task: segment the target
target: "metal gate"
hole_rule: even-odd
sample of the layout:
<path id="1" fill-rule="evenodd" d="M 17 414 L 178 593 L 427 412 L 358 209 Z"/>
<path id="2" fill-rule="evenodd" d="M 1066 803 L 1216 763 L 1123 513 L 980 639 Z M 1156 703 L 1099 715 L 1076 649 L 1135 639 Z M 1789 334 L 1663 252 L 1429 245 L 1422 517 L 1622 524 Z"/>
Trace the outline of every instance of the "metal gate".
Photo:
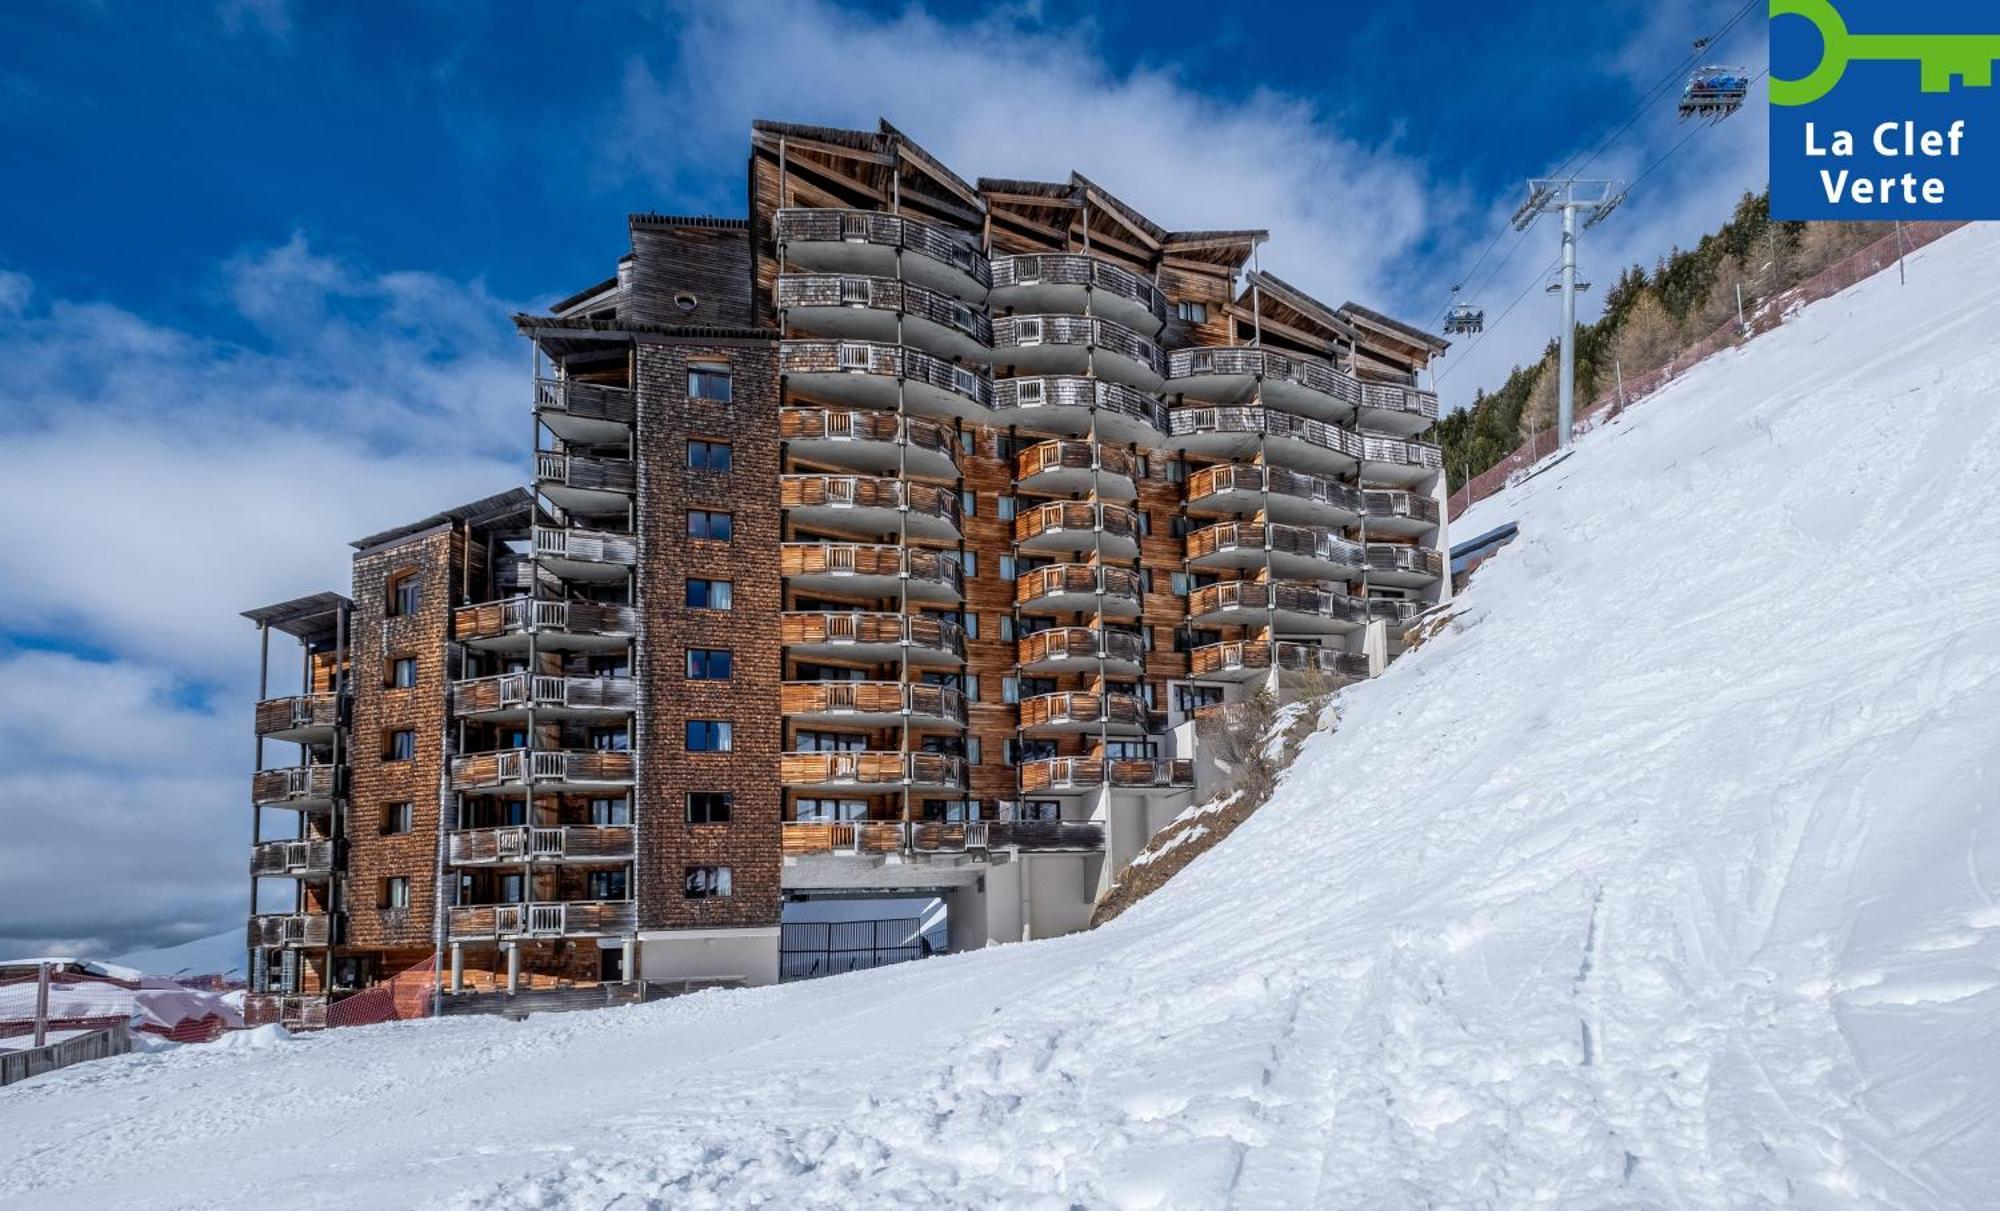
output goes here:
<path id="1" fill-rule="evenodd" d="M 824 922 L 795 922 L 781 924 L 781 978 L 786 980 L 805 979 L 925 958 L 920 918 L 896 919 Z"/>

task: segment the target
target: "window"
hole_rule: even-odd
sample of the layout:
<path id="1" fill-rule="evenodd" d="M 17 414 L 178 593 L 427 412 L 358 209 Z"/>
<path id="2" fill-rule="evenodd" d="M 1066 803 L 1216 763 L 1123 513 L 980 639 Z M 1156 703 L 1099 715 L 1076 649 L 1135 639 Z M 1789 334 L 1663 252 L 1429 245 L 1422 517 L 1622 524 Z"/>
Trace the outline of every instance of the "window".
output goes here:
<path id="1" fill-rule="evenodd" d="M 413 657 L 397 657 L 391 663 L 389 683 L 392 688 L 411 688 L 417 684 L 417 660 Z"/>
<path id="2" fill-rule="evenodd" d="M 690 719 L 686 724 L 686 749 L 691 752 L 733 752 L 733 729 L 730 721 Z"/>
<path id="3" fill-rule="evenodd" d="M 1190 592 L 1190 581 L 1187 573 L 1178 571 L 1170 573 L 1172 595 L 1184 597 L 1188 596 Z"/>
<path id="4" fill-rule="evenodd" d="M 961 512 L 964 517 L 972 517 L 976 515 L 976 493 L 971 490 L 962 490 L 960 494 Z"/>
<path id="5" fill-rule="evenodd" d="M 1207 322 L 1207 311 L 1205 303 L 1194 301 L 1179 301 L 1176 307 L 1177 317 L 1184 322 L 1199 324 Z"/>
<path id="6" fill-rule="evenodd" d="M 414 759 L 414 731 L 408 729 L 392 730 L 386 734 L 383 752 L 385 761 L 408 761 Z"/>
<path id="7" fill-rule="evenodd" d="M 732 894 L 731 870 L 727 867 L 697 866 L 684 868 L 684 896 L 689 899 L 726 898 Z"/>
<path id="8" fill-rule="evenodd" d="M 730 443 L 724 442 L 692 439 L 687 442 L 687 465 L 689 469 L 722 472 L 731 472 L 733 464 L 733 449 Z"/>
<path id="9" fill-rule="evenodd" d="M 962 680 L 962 691 L 969 702 L 977 702 L 979 698 L 979 676 L 975 674 L 965 674 Z"/>
<path id="10" fill-rule="evenodd" d="M 729 581 L 690 577 L 686 583 L 686 606 L 690 608 L 720 610 L 731 610 L 733 584 Z"/>
<path id="11" fill-rule="evenodd" d="M 686 677 L 691 680 L 728 680 L 732 674 L 732 653 L 730 649 L 691 648 L 686 651 Z"/>
<path id="12" fill-rule="evenodd" d="M 793 749 L 800 752 L 842 752 L 863 751 L 866 747 L 866 737 L 858 734 L 814 731 L 800 731 L 795 734 Z"/>
<path id="13" fill-rule="evenodd" d="M 1151 465 L 1149 456 L 1142 454 L 1136 457 L 1136 466 L 1135 477 L 1142 480 L 1149 478 Z"/>
<path id="14" fill-rule="evenodd" d="M 726 792 L 688 792 L 686 796 L 686 821 L 691 824 L 726 823 L 730 821 L 734 795 Z"/>
<path id="15" fill-rule="evenodd" d="M 689 510 L 687 516 L 687 534 L 692 538 L 723 542 L 731 541 L 733 530 L 733 515 L 727 512 L 707 510 Z"/>
<path id="16" fill-rule="evenodd" d="M 1018 638 L 1014 618 L 1010 615 L 1002 615 L 1000 622 L 1000 639 L 1004 641 L 1012 641 Z"/>
<path id="17" fill-rule="evenodd" d="M 1009 704 L 1019 703 L 1020 697 L 1019 678 L 1011 676 L 1002 678 L 1002 702 Z"/>
<path id="18" fill-rule="evenodd" d="M 392 575 L 387 584 L 387 597 L 385 607 L 387 615 L 393 617 L 410 615 L 417 611 L 421 603 L 420 580 L 416 570 L 407 570 Z"/>
<path id="19" fill-rule="evenodd" d="M 613 870 L 601 870 L 589 872 L 587 883 L 587 897 L 592 900 L 623 900 L 628 898 L 627 872 L 621 869 Z"/>
<path id="20" fill-rule="evenodd" d="M 795 819 L 801 822 L 850 821 L 866 820 L 868 813 L 868 806 L 865 799 L 832 799 L 802 798 L 794 801 Z"/>
<path id="21" fill-rule="evenodd" d="M 600 827 L 613 826 L 627 826 L 631 824 L 630 804 L 629 799 L 622 797 L 592 798 L 590 805 L 590 820 L 592 825 Z"/>
<path id="22" fill-rule="evenodd" d="M 630 750 L 630 734 L 628 730 L 622 727 L 597 727 L 589 729 L 587 735 L 589 747 L 596 751 L 617 751 L 622 752 Z"/>
<path id="23" fill-rule="evenodd" d="M 968 765 L 981 765 L 981 753 L 979 737 L 969 735 L 965 740 L 965 760 Z"/>
<path id="24" fill-rule="evenodd" d="M 1013 496 L 1002 496 L 994 505 L 993 515 L 1003 521 L 1013 521 L 1016 506 Z"/>
<path id="25" fill-rule="evenodd" d="M 385 909 L 406 909 L 410 907 L 410 889 L 408 876 L 395 876 L 384 879 L 382 888 L 381 907 Z"/>
<path id="26" fill-rule="evenodd" d="M 726 404 L 732 401 L 731 371 L 728 363 L 706 362 L 690 362 L 688 369 L 688 397 L 693 400 L 705 400 Z"/>
<path id="27" fill-rule="evenodd" d="M 413 830 L 413 806 L 409 801 L 386 805 L 382 811 L 380 832 L 385 835 L 407 834 Z"/>
<path id="28" fill-rule="evenodd" d="M 1171 519 L 1170 532 L 1173 537 L 1180 538 L 1186 537 L 1192 530 L 1192 519 L 1176 514 Z"/>
<path id="29" fill-rule="evenodd" d="M 1183 483 L 1186 478 L 1186 464 L 1181 460 L 1177 458 L 1166 463 L 1166 477 L 1169 482 L 1176 483 Z"/>
<path id="30" fill-rule="evenodd" d="M 977 551 L 968 549 L 958 552 L 959 561 L 966 576 L 976 576 L 978 572 L 978 566 Z"/>
<path id="31" fill-rule="evenodd" d="M 977 451 L 977 433 L 973 430 L 967 429 L 961 431 L 959 435 L 961 449 L 965 455 L 975 455 Z"/>
<path id="32" fill-rule="evenodd" d="M 1152 533 L 1149 510 L 1135 510 L 1139 534 L 1143 537 L 1148 536 Z"/>

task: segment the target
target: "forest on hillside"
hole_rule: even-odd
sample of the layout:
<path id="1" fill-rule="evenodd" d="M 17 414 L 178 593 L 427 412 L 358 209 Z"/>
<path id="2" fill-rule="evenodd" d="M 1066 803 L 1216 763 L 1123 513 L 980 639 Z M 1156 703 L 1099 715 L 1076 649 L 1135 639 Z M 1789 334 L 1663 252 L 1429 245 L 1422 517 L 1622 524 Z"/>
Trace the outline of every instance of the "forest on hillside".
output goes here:
<path id="1" fill-rule="evenodd" d="M 1662 366 L 1679 351 L 1709 336 L 1736 314 L 1738 285 L 1748 311 L 1881 237 L 1892 225 L 1879 223 L 1772 221 L 1768 193 L 1742 195 L 1730 219 L 1691 249 L 1673 249 L 1649 271 L 1636 264 L 1624 270 L 1606 292 L 1604 312 L 1596 322 L 1577 327 L 1576 396 L 1578 410 L 1613 388 L 1618 372 L 1630 380 Z M 1497 390 L 1479 390 L 1471 406 L 1452 413 L 1438 423 L 1433 436 L 1442 446 L 1452 489 L 1501 461 L 1532 433 L 1553 425 L 1557 408 L 1557 340 L 1551 339 L 1538 363 L 1516 367 Z"/>

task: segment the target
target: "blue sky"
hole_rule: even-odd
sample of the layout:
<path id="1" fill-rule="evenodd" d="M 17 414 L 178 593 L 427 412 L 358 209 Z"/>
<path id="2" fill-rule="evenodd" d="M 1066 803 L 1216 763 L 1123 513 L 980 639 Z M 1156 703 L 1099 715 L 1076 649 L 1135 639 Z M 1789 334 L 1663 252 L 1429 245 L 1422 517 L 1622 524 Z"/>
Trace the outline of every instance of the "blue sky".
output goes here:
<path id="1" fill-rule="evenodd" d="M 522 479 L 527 355 L 503 319 L 609 274 L 631 210 L 739 212 L 750 118 L 865 125 L 885 115 L 969 177 L 1088 174 L 1170 226 L 1268 226 L 1263 266 L 1335 301 L 1351 297 L 1425 324 L 1519 199 L 1522 177 L 1549 168 L 1626 110 L 1741 0 L 1420 5 L 1111 5 L 1080 21 L 1069 6 L 939 7 L 782 0 L 725 4 L 322 3 L 312 0 L 83 1 L 0 9 L 0 140 L 13 188 L 0 191 L 0 432 L 10 452 L 15 538 L 0 546 L 0 893 L 0 948 L 126 949 L 178 941 L 240 918 L 253 637 L 236 610 L 344 582 L 346 540 Z M 1757 108 L 1683 146 L 1583 248 L 1599 278 L 1700 235 L 1764 177 L 1763 112 Z M 1489 313 L 1529 300 L 1475 347 L 1454 349 L 1439 385 L 1449 405 L 1540 353 L 1554 314 L 1534 289 L 1555 237 L 1541 230 L 1487 259 Z M 1592 168 L 1629 177 L 1683 139 L 1668 102 L 1650 107 Z M 1753 14 L 1715 57 L 1763 66 L 1763 23 Z"/>

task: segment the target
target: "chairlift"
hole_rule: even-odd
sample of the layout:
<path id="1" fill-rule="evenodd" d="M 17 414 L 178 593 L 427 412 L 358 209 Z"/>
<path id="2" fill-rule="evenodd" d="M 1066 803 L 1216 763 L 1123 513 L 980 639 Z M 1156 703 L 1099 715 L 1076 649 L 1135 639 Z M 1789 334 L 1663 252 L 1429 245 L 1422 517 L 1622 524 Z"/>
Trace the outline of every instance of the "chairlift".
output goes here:
<path id="1" fill-rule="evenodd" d="M 1482 308 L 1470 303 L 1453 303 L 1443 323 L 1443 331 L 1449 335 L 1469 335 L 1482 333 L 1484 325 L 1484 313 Z"/>
<path id="2" fill-rule="evenodd" d="M 1678 104 L 1678 118 L 1684 122 L 1692 118 L 1716 124 L 1738 111 L 1746 98 L 1751 81 L 1747 69 L 1740 67 L 1707 66 L 1693 72 Z"/>

